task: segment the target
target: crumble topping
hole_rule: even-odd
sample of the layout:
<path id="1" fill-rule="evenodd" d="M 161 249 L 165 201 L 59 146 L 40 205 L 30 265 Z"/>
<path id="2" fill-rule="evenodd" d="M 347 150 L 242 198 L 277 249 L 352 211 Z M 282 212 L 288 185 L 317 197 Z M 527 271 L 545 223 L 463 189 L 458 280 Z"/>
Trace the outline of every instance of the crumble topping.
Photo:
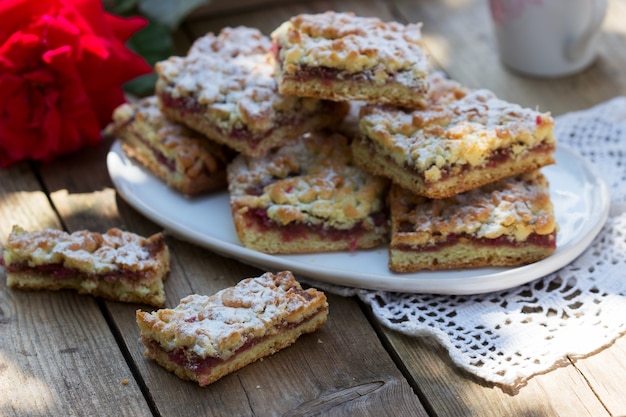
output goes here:
<path id="1" fill-rule="evenodd" d="M 155 258 L 153 254 L 167 249 L 164 240 L 163 235 L 159 233 L 146 238 L 133 233 L 114 228 L 103 234 L 83 230 L 74 232 L 70 234 L 60 230 L 50 229 L 28 232 L 18 226 L 14 226 L 5 248 L 4 259 L 6 265 L 25 263 L 30 267 L 44 266 L 50 264 L 59 264 L 69 269 L 74 269 L 90 274 L 104 274 L 119 270 L 142 271 L 157 271 L 162 269 L 160 258 Z"/>
<path id="2" fill-rule="evenodd" d="M 272 42 L 269 38 L 261 33 L 258 29 L 242 26 L 233 28 L 229 27 L 223 28 L 217 37 L 211 34 L 197 39 L 188 51 L 188 55 L 205 55 L 220 56 L 225 60 L 237 57 L 243 57 L 261 55 L 265 55 L 270 50 Z"/>
<path id="3" fill-rule="evenodd" d="M 429 75 L 428 81 L 431 86 L 426 109 L 411 110 L 388 106 L 370 105 L 362 107 L 360 115 L 360 129 L 362 134 L 390 151 L 390 155 L 399 165 L 406 164 L 425 173 L 426 180 L 433 182 L 442 178 L 444 168 L 453 165 L 483 166 L 491 153 L 499 149 L 505 149 L 512 159 L 534 147 L 544 144 L 555 146 L 553 131 L 554 121 L 549 113 L 543 113 L 501 100 L 491 91 L 484 89 L 473 90 L 462 86 L 457 82 L 445 79 L 439 72 Z"/>
<path id="4" fill-rule="evenodd" d="M 384 197 L 387 181 L 367 173 L 352 164 L 352 158 L 347 139 L 338 133 L 307 133 L 296 141 L 274 151 L 262 158 L 250 158 L 240 154 L 228 168 L 229 184 L 231 203 L 237 205 L 240 210 L 265 209 L 268 217 L 282 226 L 294 222 L 317 225 L 321 224 L 340 229 L 348 229 L 361 222 L 368 223 L 372 221 L 369 216 L 384 210 Z"/>
<path id="5" fill-rule="evenodd" d="M 326 296 L 312 287 L 304 291 L 289 270 L 273 274 L 268 272 L 258 277 L 244 279 L 236 285 L 220 291 L 210 296 L 194 294 L 183 298 L 178 306 L 172 309 L 163 309 L 150 313 L 138 312 L 138 323 L 143 335 L 155 340 L 165 349 L 170 351 L 179 348 L 185 348 L 202 358 L 211 357 L 227 359 L 250 340 L 277 334 L 283 325 L 297 323 L 327 308 Z"/>
<path id="6" fill-rule="evenodd" d="M 386 78 L 391 73 L 406 73 L 399 77 L 398 81 L 412 84 L 415 78 L 423 79 L 428 70 L 428 59 L 422 47 L 421 34 L 421 24 L 411 24 L 403 25 L 397 22 L 385 22 L 373 17 L 359 17 L 351 13 L 339 13 L 330 11 L 322 14 L 301 14 L 293 17 L 278 28 L 271 35 L 280 48 L 279 59 L 283 64 L 283 70 L 290 74 L 302 66 L 321 67 L 345 70 L 351 74 L 374 69 L 376 79 Z"/>
<path id="7" fill-rule="evenodd" d="M 124 103 L 113 112 L 114 132 L 122 141 L 126 136 L 122 133 L 127 129 L 139 139 L 145 142 L 176 162 L 176 169 L 190 178 L 196 178 L 204 172 L 213 173 L 224 168 L 229 158 L 225 149 L 209 140 L 205 137 L 181 124 L 170 121 L 162 114 L 156 97 L 152 96 L 141 99 L 136 103 Z"/>
<path id="8" fill-rule="evenodd" d="M 291 113 L 296 109 L 314 110 L 320 100 L 279 95 L 274 75 L 274 58 L 270 51 L 272 41 L 257 29 L 239 26 L 235 28 L 225 28 L 217 36 L 210 33 L 198 39 L 185 57 L 172 57 L 156 64 L 155 69 L 159 76 L 157 83 L 157 94 L 163 90 L 174 99 L 190 97 L 202 106 L 209 106 L 215 118 L 215 123 L 227 131 L 233 126 L 240 124 L 246 125 L 249 129 L 264 131 L 271 128 L 280 112 Z"/>
<path id="9" fill-rule="evenodd" d="M 452 197 L 441 199 L 429 199 L 408 192 L 394 186 L 391 199 L 392 209 L 392 219 L 394 226 L 394 243 L 404 243 L 416 246 L 427 245 L 446 240 L 447 236 L 451 234 L 459 235 L 466 234 L 482 238 L 494 239 L 504 235 L 522 243 L 530 234 L 549 235 L 557 230 L 547 180 L 540 171 L 536 171 L 508 178 Z"/>

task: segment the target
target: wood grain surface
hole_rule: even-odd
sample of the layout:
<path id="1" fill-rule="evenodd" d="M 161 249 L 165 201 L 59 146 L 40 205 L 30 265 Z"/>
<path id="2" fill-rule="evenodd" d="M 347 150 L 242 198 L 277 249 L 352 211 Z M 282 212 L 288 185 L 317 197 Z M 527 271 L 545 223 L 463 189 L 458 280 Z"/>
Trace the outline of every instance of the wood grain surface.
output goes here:
<path id="1" fill-rule="evenodd" d="M 383 327 L 359 299 L 328 294 L 330 310 L 328 323 L 277 354 L 250 365 L 204 388 L 180 379 L 144 357 L 134 311 L 151 307 L 103 300 L 70 292 L 27 292 L 7 288 L 5 271 L 0 267 L 0 416 L 291 416 L 564 416 L 626 416 L 626 341 L 622 337 L 610 347 L 587 358 L 570 358 L 555 370 L 535 377 L 516 393 L 486 384 L 454 366 L 446 351 L 434 339 L 402 335 Z M 527 78 L 506 70 L 499 62 L 486 0 L 395 0 L 287 1 L 253 0 L 233 2 L 213 1 L 197 9 L 176 34 L 177 49 L 184 52 L 195 38 L 227 26 L 245 25 L 257 27 L 267 34 L 289 17 L 302 12 L 345 11 L 403 22 L 422 22 L 425 43 L 435 66 L 469 87 L 493 89 L 499 97 L 557 115 L 586 108 L 626 92 L 626 1 L 611 0 L 601 36 L 599 59 L 590 68 L 573 76 L 551 80 Z M 116 226 L 145 236 L 163 230 L 127 204 L 116 192 L 107 173 L 106 155 L 113 141 L 109 138 L 99 146 L 43 164 L 20 164 L 0 172 L 0 245 L 4 245 L 14 223 L 29 229 L 48 228 L 103 231 Z M 210 294 L 263 271 L 180 240 L 166 232 L 166 241 L 172 253 L 172 270 L 165 284 L 168 308 L 177 305 L 181 298 L 192 293 Z M 206 222 L 224 220 L 207 218 Z"/>

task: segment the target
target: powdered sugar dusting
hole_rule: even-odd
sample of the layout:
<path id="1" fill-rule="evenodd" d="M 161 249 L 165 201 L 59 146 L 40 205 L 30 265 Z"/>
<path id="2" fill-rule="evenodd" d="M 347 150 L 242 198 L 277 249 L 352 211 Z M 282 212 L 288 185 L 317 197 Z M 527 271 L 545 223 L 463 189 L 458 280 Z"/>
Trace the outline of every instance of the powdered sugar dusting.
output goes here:
<path id="1" fill-rule="evenodd" d="M 268 272 L 258 277 L 244 279 L 235 286 L 224 289 L 210 296 L 194 294 L 183 298 L 178 306 L 173 309 L 166 309 L 151 313 L 152 318 L 157 324 L 153 325 L 159 328 L 159 335 L 155 335 L 166 349 L 185 347 L 200 357 L 215 357 L 226 359 L 251 339 L 275 334 L 280 330 L 274 327 L 297 322 L 318 309 L 325 307 L 326 301 L 324 294 L 312 288 L 304 291 L 289 271 L 273 274 Z"/>
<path id="2" fill-rule="evenodd" d="M 12 263 L 25 262 L 32 267 L 49 264 L 61 264 L 66 267 L 83 271 L 87 273 L 99 273 L 127 269 L 125 270 L 141 271 L 158 268 L 158 264 L 148 246 L 163 238 L 159 234 L 149 238 L 145 238 L 130 232 L 115 229 L 111 229 L 103 234 L 82 230 L 70 234 L 60 230 L 50 229 L 28 232 L 16 225 L 9 237 L 5 253 L 5 260 L 8 264 Z"/>
<path id="3" fill-rule="evenodd" d="M 231 126 L 238 120 L 242 120 L 252 128 L 262 130 L 268 129 L 278 110 L 295 108 L 299 98 L 279 95 L 274 74 L 274 58 L 270 52 L 272 42 L 257 29 L 244 27 L 224 28 L 217 36 L 210 33 L 198 39 L 185 57 L 171 57 L 167 60 L 157 63 L 156 70 L 159 75 L 157 90 L 166 88 L 173 98 L 192 96 L 201 104 L 209 106 L 223 114 L 222 129 Z"/>
<path id="4" fill-rule="evenodd" d="M 553 120 L 549 113 L 544 113 L 501 100 L 493 92 L 484 89 L 476 90 L 468 89 L 453 81 L 442 79 L 441 73 L 434 73 L 429 78 L 430 89 L 428 108 L 417 110 L 405 110 L 392 107 L 371 105 L 363 108 L 361 112 L 360 129 L 366 136 L 392 150 L 394 159 L 401 164 L 406 163 L 420 170 L 425 170 L 434 167 L 438 169 L 451 164 L 482 166 L 494 150 L 506 148 L 513 158 L 531 148 L 540 144 L 554 145 Z"/>
<path id="5" fill-rule="evenodd" d="M 248 158 L 240 154 L 228 168 L 231 204 L 266 210 L 267 216 L 278 224 L 303 223 L 315 225 L 321 224 L 339 229 L 348 229 L 361 222 L 368 227 L 373 227 L 371 215 L 383 210 L 387 181 L 367 173 L 353 164 L 347 138 L 339 134 L 317 133 L 305 134 L 297 140 L 261 158 Z"/>
<path id="6" fill-rule="evenodd" d="M 393 196 L 399 200 L 394 203 L 392 213 L 395 224 L 402 224 L 404 228 L 402 233 L 410 233 L 412 243 L 421 245 L 446 240 L 449 235 L 467 234 L 482 238 L 495 239 L 501 236 L 506 236 L 512 240 L 523 241 L 531 234 L 545 235 L 555 232 L 556 226 L 553 206 L 550 199 L 547 179 L 539 170 L 508 178 L 449 198 L 434 200 L 424 198 L 396 188 Z M 412 229 L 406 230 L 409 224 Z"/>
<path id="7" fill-rule="evenodd" d="M 421 24 L 411 24 L 403 25 L 397 22 L 383 22 L 377 18 L 356 16 L 352 13 L 327 12 L 319 14 L 303 14 L 293 17 L 274 31 L 271 36 L 281 45 L 280 58 L 287 68 L 291 65 L 318 66 L 345 70 L 355 73 L 380 67 L 389 73 L 402 72 L 413 74 L 409 82 L 414 83 L 416 78 L 423 78 L 428 70 L 428 59 L 421 46 Z"/>

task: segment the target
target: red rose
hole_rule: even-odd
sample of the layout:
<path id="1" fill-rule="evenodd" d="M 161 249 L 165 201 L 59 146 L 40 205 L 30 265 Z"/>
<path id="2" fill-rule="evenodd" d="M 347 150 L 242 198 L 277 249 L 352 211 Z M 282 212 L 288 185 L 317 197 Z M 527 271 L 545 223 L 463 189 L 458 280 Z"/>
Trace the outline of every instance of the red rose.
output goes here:
<path id="1" fill-rule="evenodd" d="M 101 141 L 101 129 L 109 122 L 114 109 L 125 101 L 122 85 L 135 77 L 151 72 L 152 68 L 139 56 L 126 47 L 124 43 L 147 22 L 141 18 L 124 19 L 104 12 L 101 0 L 0 0 L 0 167 L 5 167 L 24 159 L 47 161 L 61 154 L 77 150 L 85 145 L 95 145 Z"/>

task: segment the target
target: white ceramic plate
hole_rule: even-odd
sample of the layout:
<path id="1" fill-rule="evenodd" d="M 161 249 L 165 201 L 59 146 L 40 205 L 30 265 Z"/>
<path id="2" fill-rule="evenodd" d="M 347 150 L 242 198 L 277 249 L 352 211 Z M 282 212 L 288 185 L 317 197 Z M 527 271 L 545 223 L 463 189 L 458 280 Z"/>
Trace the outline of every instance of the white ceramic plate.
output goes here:
<path id="1" fill-rule="evenodd" d="M 548 258 L 532 264 L 515 268 L 488 268 L 442 271 L 429 271 L 401 274 L 391 272 L 387 266 L 388 256 L 386 247 L 350 252 L 297 255 L 269 255 L 244 248 L 239 242 L 233 225 L 227 192 L 193 198 L 185 197 L 169 188 L 125 155 L 118 141 L 113 144 L 107 158 L 108 171 L 118 192 L 130 205 L 180 239 L 202 246 L 220 254 L 269 271 L 290 270 L 294 273 L 320 281 L 347 286 L 381 290 L 422 293 L 457 294 L 483 293 L 515 287 L 553 272 L 568 264 L 585 250 L 601 229 L 607 218 L 610 201 L 607 187 L 591 164 L 570 149 L 559 146 L 555 154 L 557 163 L 542 170 L 550 182 L 551 195 L 555 208 L 559 229 L 556 252 Z"/>

